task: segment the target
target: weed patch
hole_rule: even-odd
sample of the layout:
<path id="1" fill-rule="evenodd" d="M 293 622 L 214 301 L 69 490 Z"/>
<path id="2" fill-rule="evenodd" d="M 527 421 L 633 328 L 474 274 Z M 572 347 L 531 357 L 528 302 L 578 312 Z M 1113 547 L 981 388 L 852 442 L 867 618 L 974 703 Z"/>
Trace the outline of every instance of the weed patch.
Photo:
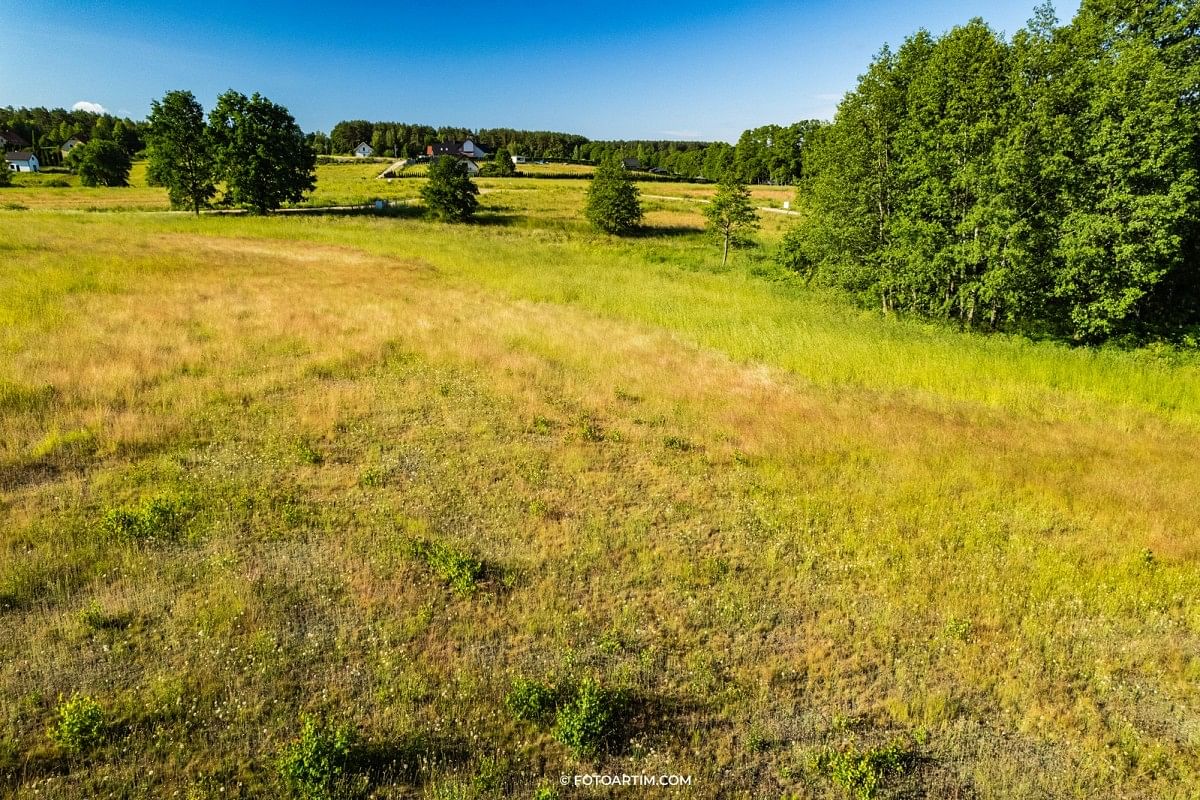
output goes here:
<path id="1" fill-rule="evenodd" d="M 417 539 L 411 543 L 412 555 L 427 566 L 430 570 L 457 592 L 462 595 L 468 595 L 474 592 L 484 577 L 486 571 L 484 561 L 468 551 L 446 543 Z"/>
<path id="2" fill-rule="evenodd" d="M 630 704 L 628 694 L 623 690 L 605 687 L 596 678 L 586 677 L 576 682 L 566 682 L 555 684 L 521 678 L 514 681 L 505 699 L 505 703 L 513 717 L 545 727 L 552 723 L 554 736 L 580 758 L 594 756 L 614 742 L 625 724 Z"/>
<path id="3" fill-rule="evenodd" d="M 346 769 L 350 758 L 354 736 L 350 728 L 317 721 L 310 716 L 302 720 L 300 733 L 284 747 L 277 764 L 280 779 L 296 798 L 303 800 L 331 800 L 344 795 Z"/>
<path id="4" fill-rule="evenodd" d="M 117 539 L 138 542 L 169 542 L 178 540 L 195 512 L 190 502 L 183 498 L 168 496 L 159 496 L 147 500 L 138 505 L 112 509 L 105 513 L 101 525 L 105 533 Z"/>
<path id="5" fill-rule="evenodd" d="M 48 731 L 49 738 L 64 751 L 75 754 L 83 753 L 97 745 L 102 739 L 105 721 L 103 707 L 91 696 L 76 694 L 65 700 L 60 699 L 57 709 L 57 721 Z"/>
<path id="6" fill-rule="evenodd" d="M 817 756 L 816 765 L 818 770 L 855 800 L 874 800 L 885 787 L 890 778 L 902 775 L 911 770 L 914 754 L 897 741 L 884 746 L 861 751 L 854 747 L 839 751 L 826 751 Z"/>

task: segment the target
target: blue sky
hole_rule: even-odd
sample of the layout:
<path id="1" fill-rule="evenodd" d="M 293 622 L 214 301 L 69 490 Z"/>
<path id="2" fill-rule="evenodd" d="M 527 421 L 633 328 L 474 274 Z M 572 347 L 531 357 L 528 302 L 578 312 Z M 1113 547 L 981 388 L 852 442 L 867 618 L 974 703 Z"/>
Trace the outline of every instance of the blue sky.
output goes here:
<path id="1" fill-rule="evenodd" d="M 575 132 L 594 138 L 675 138 L 734 141 L 745 128 L 829 115 L 883 42 L 895 44 L 921 26 L 937 33 L 978 15 L 1009 35 L 1029 18 L 1036 0 L 960 0 L 759 2 L 654 1 L 640 4 L 583 0 L 535 4 L 367 2 L 175 2 L 171 0 L 0 0 L 0 105 L 66 107 L 85 100 L 124 116 L 144 117 L 151 100 L 174 88 L 191 89 L 207 109 L 223 90 L 258 91 L 289 108 L 305 130 L 328 130 L 340 119 L 360 118 L 470 127 L 507 127 Z M 1065 21 L 1078 9 L 1078 0 L 1059 0 L 1057 13 Z M 486 9 L 476 20 L 467 18 L 471 8 Z"/>

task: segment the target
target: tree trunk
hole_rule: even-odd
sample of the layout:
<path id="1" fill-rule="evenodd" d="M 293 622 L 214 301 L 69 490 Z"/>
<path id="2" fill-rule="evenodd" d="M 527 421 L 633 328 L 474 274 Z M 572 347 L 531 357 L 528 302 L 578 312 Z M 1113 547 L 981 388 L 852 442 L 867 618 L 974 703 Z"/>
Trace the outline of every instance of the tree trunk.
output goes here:
<path id="1" fill-rule="evenodd" d="M 726 266 L 729 249 L 730 234 L 726 233 L 724 240 L 724 244 L 722 266 Z"/>

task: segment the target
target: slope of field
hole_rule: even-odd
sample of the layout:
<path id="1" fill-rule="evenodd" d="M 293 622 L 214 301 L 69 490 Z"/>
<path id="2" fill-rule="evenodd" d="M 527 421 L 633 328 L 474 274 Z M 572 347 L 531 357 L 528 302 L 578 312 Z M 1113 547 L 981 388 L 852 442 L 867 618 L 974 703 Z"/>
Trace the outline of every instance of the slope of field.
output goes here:
<path id="1" fill-rule="evenodd" d="M 309 715 L 351 728 L 357 737 L 338 787 L 350 796 L 447 798 L 647 796 L 649 789 L 560 787 L 560 774 L 690 775 L 669 797 L 848 797 L 865 790 L 853 770 L 878 778 L 878 796 L 1191 798 L 1200 790 L 1200 522 L 1200 367 L 1177 353 L 1090 351 L 1003 337 L 984 338 L 861 312 L 776 272 L 766 252 L 788 219 L 764 219 L 764 245 L 723 268 L 693 203 L 648 201 L 648 233 L 626 241 L 593 234 L 579 220 L 585 181 L 485 180 L 481 223 L 457 228 L 408 217 L 233 218 L 143 212 L 67 213 L 68 203 L 112 207 L 75 188 L 0 189 L 0 794 L 17 797 L 263 797 L 285 792 L 279 761 Z M 611 692 L 614 713 L 594 754 L 570 748 L 560 726 L 514 715 L 513 686 L 527 680 L 567 692 L 592 680 Z M 419 180 L 359 181 L 358 166 L 323 166 L 316 202 L 416 197 Z M 75 751 L 51 736 L 64 699 L 94 697 L 103 713 L 94 743 Z M 711 187 L 655 185 L 654 194 L 699 197 Z M 3 209 L 14 195 L 30 210 Z"/>

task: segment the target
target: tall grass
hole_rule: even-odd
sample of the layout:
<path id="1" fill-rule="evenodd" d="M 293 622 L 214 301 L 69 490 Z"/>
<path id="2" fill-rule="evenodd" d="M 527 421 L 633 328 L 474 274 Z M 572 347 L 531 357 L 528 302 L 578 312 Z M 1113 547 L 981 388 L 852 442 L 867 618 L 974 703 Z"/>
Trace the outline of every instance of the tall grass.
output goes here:
<path id="1" fill-rule="evenodd" d="M 337 754 L 340 786 L 365 796 L 528 796 L 563 772 L 690 773 L 695 797 L 840 797 L 852 771 L 904 741 L 905 770 L 876 769 L 881 793 L 941 797 L 1191 797 L 1200 783 L 1195 705 L 1200 629 L 1196 362 L 1185 353 L 1084 351 L 1051 343 L 975 336 L 861 312 L 775 273 L 765 255 L 784 220 L 767 222 L 761 250 L 742 252 L 726 270 L 688 203 L 650 205 L 648 234 L 624 241 L 593 234 L 578 219 L 583 182 L 486 181 L 481 225 L 450 227 L 407 218 L 192 218 L 186 215 L 0 212 L 0 792 L 16 796 L 276 796 L 295 783 L 280 767 L 305 739 L 304 719 L 323 719 L 347 737 Z M 598 747 L 570 749 L 551 727 L 512 716 L 505 699 L 526 678 L 552 686 L 602 685 L 623 697 L 620 729 Z M 103 729 L 85 752 L 46 735 L 60 718 L 59 698 L 90 697 L 103 711 Z M 359 197 L 348 177 L 327 196 Z"/>

